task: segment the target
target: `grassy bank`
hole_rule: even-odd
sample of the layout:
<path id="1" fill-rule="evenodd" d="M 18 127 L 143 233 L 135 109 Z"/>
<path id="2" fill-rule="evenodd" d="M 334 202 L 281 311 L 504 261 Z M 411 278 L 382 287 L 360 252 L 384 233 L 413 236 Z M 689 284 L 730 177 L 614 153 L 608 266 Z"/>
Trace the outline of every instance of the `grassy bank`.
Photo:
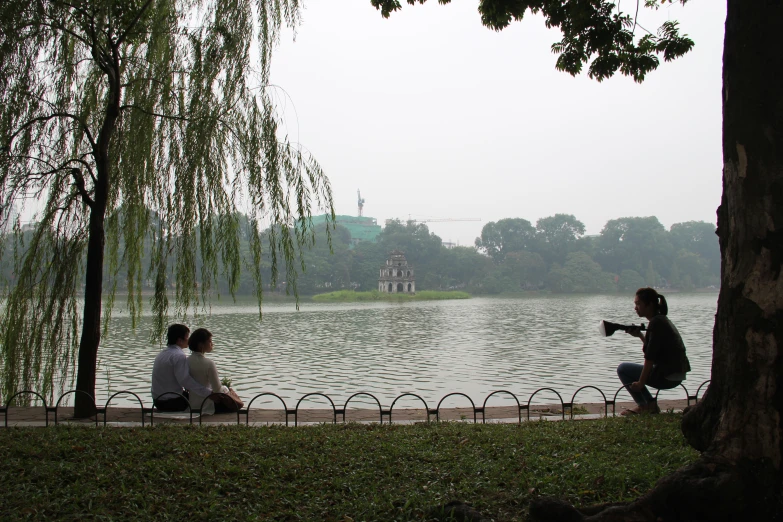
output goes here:
<path id="1" fill-rule="evenodd" d="M 318 302 L 351 302 L 374 301 L 391 301 L 395 302 L 425 300 L 470 299 L 470 294 L 458 291 L 422 291 L 415 294 L 394 294 L 382 293 L 375 290 L 367 292 L 357 292 L 350 290 L 342 290 L 334 292 L 313 295 L 312 300 Z"/>
<path id="2" fill-rule="evenodd" d="M 498 522 L 523 520 L 528 501 L 535 495 L 555 495 L 579 504 L 631 500 L 649 489 L 657 479 L 696 458 L 696 452 L 688 448 L 679 430 L 680 415 L 666 415 L 569 422 L 534 422 L 517 425 L 424 424 L 403 426 L 347 425 L 300 428 L 194 427 L 170 426 L 130 429 L 54 428 L 22 428 L 0 429 L 3 465 L 0 469 L 0 519 L 5 521 L 31 518 L 136 520 L 143 519 L 180 520 L 430 520 L 429 509 L 452 500 L 464 500 Z"/>

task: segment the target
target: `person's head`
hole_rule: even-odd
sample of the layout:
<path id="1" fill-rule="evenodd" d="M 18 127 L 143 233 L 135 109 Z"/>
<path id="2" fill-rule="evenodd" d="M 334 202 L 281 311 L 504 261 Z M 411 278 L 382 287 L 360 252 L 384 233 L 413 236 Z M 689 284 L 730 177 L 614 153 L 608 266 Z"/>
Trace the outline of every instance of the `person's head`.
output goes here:
<path id="1" fill-rule="evenodd" d="M 652 288 L 647 287 L 637 290 L 634 301 L 636 311 L 639 316 L 650 318 L 656 315 L 667 315 L 668 311 L 668 306 L 665 297 Z"/>
<path id="2" fill-rule="evenodd" d="M 207 353 L 211 352 L 213 347 L 212 340 L 212 335 L 210 331 L 204 328 L 200 328 L 193 331 L 190 335 L 188 343 L 188 346 L 192 352 Z"/>
<path id="3" fill-rule="evenodd" d="M 169 326 L 167 333 L 167 345 L 177 345 L 183 348 L 187 346 L 189 333 L 189 328 L 182 324 L 173 324 Z"/>

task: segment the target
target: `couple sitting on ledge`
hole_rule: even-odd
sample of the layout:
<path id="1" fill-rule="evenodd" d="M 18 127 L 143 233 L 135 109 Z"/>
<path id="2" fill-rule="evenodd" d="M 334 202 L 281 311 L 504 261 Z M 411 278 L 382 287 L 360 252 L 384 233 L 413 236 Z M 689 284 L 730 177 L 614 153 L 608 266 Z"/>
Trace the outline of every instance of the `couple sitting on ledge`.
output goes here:
<path id="1" fill-rule="evenodd" d="M 168 412 L 178 412 L 201 408 L 201 414 L 234 412 L 243 405 L 234 390 L 222 385 L 214 362 L 204 355 L 213 351 L 212 335 L 207 329 L 199 328 L 191 333 L 187 326 L 180 324 L 172 324 L 167 331 L 167 348 L 161 351 L 155 359 L 152 372 L 151 392 L 155 408 L 159 411 Z M 183 351 L 187 346 L 192 354 L 188 358 Z"/>

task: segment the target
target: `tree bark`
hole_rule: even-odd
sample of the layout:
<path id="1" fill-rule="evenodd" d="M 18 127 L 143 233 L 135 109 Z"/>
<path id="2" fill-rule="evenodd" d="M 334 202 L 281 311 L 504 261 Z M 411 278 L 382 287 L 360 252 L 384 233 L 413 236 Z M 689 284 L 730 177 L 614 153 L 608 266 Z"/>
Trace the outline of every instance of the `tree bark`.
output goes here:
<path id="1" fill-rule="evenodd" d="M 697 462 L 661 480 L 651 492 L 628 506 L 607 508 L 590 517 L 556 501 L 540 501 L 531 506 L 531 515 L 541 520 L 651 521 L 662 520 L 783 520 L 782 427 L 783 390 L 781 350 L 783 346 L 783 162 L 783 54 L 780 47 L 779 28 L 783 18 L 783 0 L 728 0 L 724 47 L 723 90 L 723 196 L 718 212 L 718 232 L 722 256 L 721 287 L 713 336 L 712 380 L 703 400 L 684 414 L 682 429 L 688 441 L 703 454 Z"/>
<path id="2" fill-rule="evenodd" d="M 721 286 L 713 342 L 712 382 L 705 398 L 684 417 L 683 432 L 695 448 L 733 462 L 773 469 L 780 476 L 782 448 L 781 411 L 783 404 L 783 383 L 780 379 L 783 362 L 779 352 L 783 345 L 783 191 L 783 55 L 780 51 L 778 32 L 783 18 L 783 1 L 748 2 L 728 0 L 724 52 L 723 89 L 723 197 L 718 213 L 718 232 L 722 256 Z M 777 495 L 781 484 L 778 476 Z"/>
<path id="3" fill-rule="evenodd" d="M 104 58 L 106 64 L 103 68 L 109 83 L 109 89 L 103 123 L 96 144 L 94 152 L 97 176 L 91 203 L 85 279 L 85 288 L 82 327 L 79 349 L 76 388 L 79 393 L 75 394 L 74 417 L 85 418 L 95 414 L 95 391 L 98 350 L 101 338 L 101 325 L 103 266 L 105 250 L 105 218 L 111 177 L 110 144 L 120 112 L 121 91 L 120 80 L 120 59 L 116 46 L 111 55 Z"/>
<path id="4" fill-rule="evenodd" d="M 104 200 L 102 212 L 93 208 L 90 214 L 88 247 L 87 252 L 86 273 L 82 328 L 78 356 L 78 364 L 76 388 L 80 393 L 75 393 L 74 414 L 75 418 L 86 418 L 95 414 L 95 405 L 85 393 L 94 399 L 95 393 L 98 348 L 100 344 L 101 334 L 102 288 L 105 235 L 104 227 L 106 202 Z"/>

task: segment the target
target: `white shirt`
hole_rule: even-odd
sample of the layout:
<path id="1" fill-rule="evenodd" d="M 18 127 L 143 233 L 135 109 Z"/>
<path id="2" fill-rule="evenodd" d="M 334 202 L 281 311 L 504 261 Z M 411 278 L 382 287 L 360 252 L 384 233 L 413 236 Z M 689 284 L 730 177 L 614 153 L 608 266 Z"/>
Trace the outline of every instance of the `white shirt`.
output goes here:
<path id="1" fill-rule="evenodd" d="M 213 400 L 205 400 L 213 390 L 217 393 L 228 393 L 228 388 L 222 385 L 214 361 L 209 359 L 199 352 L 192 352 L 187 360 L 191 377 L 200 383 L 210 388 L 210 393 L 203 395 L 191 391 L 190 400 L 192 408 L 197 409 L 203 404 L 202 410 L 202 414 L 213 414 L 215 409 Z"/>
<path id="2" fill-rule="evenodd" d="M 165 393 L 170 392 L 181 394 L 184 388 L 192 394 L 207 396 L 211 393 L 210 389 L 200 384 L 191 377 L 186 355 L 178 345 L 170 345 L 156 356 L 153 366 L 151 388 L 152 398 L 156 399 Z M 199 408 L 200 403 L 196 404 L 191 397 L 190 403 L 193 409 Z M 162 400 L 175 399 L 176 395 L 168 394 Z"/>

